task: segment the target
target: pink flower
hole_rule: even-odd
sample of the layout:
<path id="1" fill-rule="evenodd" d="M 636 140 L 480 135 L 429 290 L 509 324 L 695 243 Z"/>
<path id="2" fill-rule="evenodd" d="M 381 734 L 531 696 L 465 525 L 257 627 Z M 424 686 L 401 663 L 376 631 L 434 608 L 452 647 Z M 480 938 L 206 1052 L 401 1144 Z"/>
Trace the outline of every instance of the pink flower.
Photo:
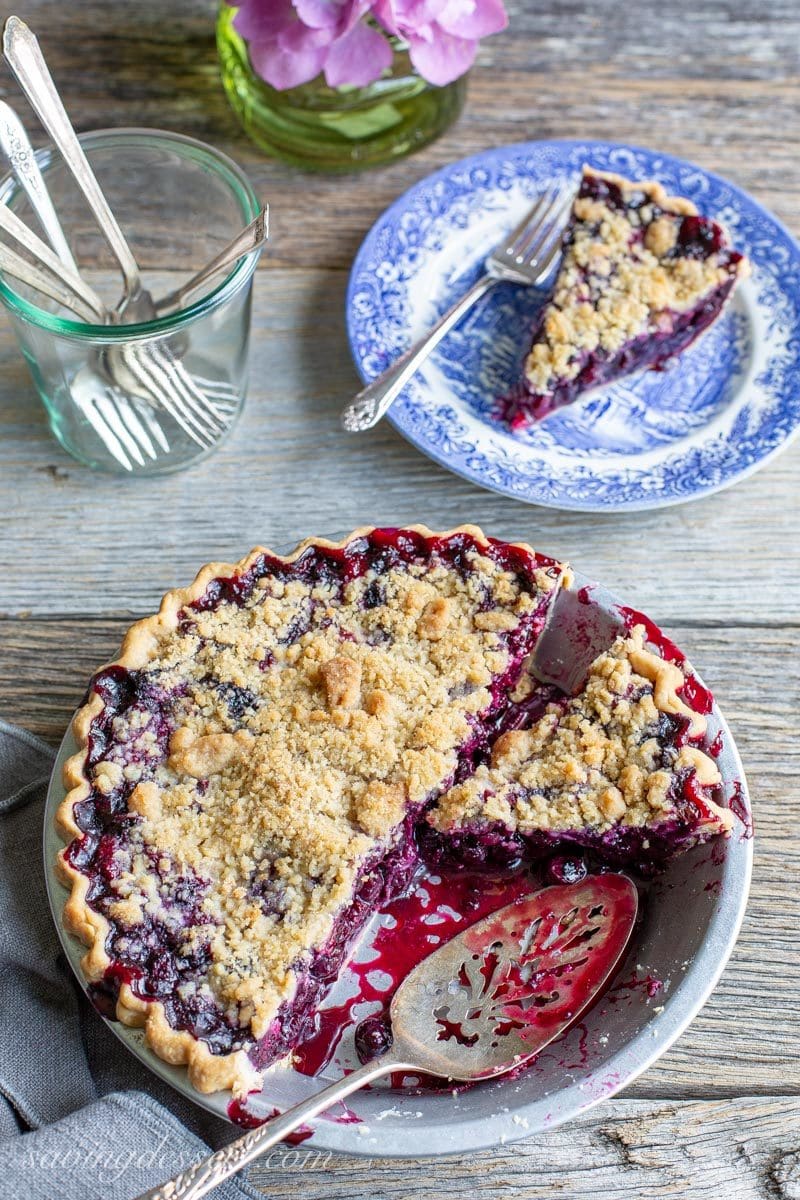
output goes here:
<path id="1" fill-rule="evenodd" d="M 256 72 L 277 89 L 286 89 L 308 82 L 323 71 L 329 86 L 363 86 L 376 80 L 391 63 L 392 50 L 385 37 L 361 20 L 370 7 L 370 0 L 242 0 L 234 20 L 235 28 L 248 43 L 251 62 Z"/>
<path id="2" fill-rule="evenodd" d="M 373 5 L 374 15 L 387 30 L 408 42 L 412 64 L 427 81 L 440 86 L 447 84 L 468 70 L 474 61 L 479 39 L 506 28 L 507 18 L 502 0 L 376 0 Z"/>
<path id="3" fill-rule="evenodd" d="M 278 90 L 306 83 L 323 72 L 330 87 L 364 86 L 376 80 L 391 65 L 393 49 L 386 37 L 365 19 L 372 16 L 386 32 L 408 43 L 412 64 L 425 79 L 436 85 L 445 85 L 468 70 L 474 60 L 479 39 L 504 28 L 508 21 L 502 0 L 241 0 L 233 25 L 248 43 L 251 62 L 257 73 Z"/>

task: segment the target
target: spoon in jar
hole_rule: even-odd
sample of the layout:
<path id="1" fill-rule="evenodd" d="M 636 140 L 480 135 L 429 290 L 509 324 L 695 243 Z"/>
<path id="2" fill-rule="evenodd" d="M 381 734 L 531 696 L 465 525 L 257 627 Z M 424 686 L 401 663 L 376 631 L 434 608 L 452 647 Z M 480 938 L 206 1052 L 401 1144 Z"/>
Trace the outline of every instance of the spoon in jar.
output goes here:
<path id="1" fill-rule="evenodd" d="M 198 1200 L 301 1125 L 363 1086 L 389 1073 L 423 1073 L 454 1081 L 471 1082 L 492 1078 L 522 1067 L 576 1021 L 608 983 L 629 942 L 637 914 L 638 894 L 631 880 L 620 874 L 589 876 L 579 883 L 549 887 L 519 900 L 480 920 L 424 959 L 408 975 L 395 994 L 390 1007 L 392 1041 L 387 1052 L 243 1136 L 196 1165 L 141 1196 L 138 1200 Z"/>

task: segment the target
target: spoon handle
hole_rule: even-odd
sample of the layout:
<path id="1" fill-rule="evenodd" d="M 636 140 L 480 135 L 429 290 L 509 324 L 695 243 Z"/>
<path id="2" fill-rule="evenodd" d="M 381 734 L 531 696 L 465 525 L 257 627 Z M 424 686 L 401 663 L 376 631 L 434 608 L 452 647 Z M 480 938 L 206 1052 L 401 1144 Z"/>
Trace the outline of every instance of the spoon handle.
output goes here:
<path id="1" fill-rule="evenodd" d="M 302 1124 L 368 1083 L 392 1071 L 400 1069 L 417 1070 L 413 1065 L 386 1055 L 370 1062 L 333 1083 L 324 1089 L 237 1139 L 207 1158 L 140 1196 L 138 1200 L 197 1200 L 239 1171 Z"/>
<path id="2" fill-rule="evenodd" d="M 23 126 L 9 105 L 0 100 L 0 143 L 9 161 L 13 174 L 26 193 L 50 242 L 50 247 L 44 242 L 9 207 L 0 204 L 0 227 L 33 256 L 37 266 L 42 266 L 75 294 L 93 314 L 95 319 L 104 320 L 106 311 L 103 302 L 94 289 L 82 279 L 71 253 L 34 155 L 32 147 Z"/>
<path id="3" fill-rule="evenodd" d="M 0 270 L 22 282 L 76 314 L 82 321 L 90 323 L 96 322 L 98 318 L 92 307 L 77 293 L 73 284 L 63 275 L 43 269 L 24 258 L 3 242 L 0 246 Z"/>
<path id="4" fill-rule="evenodd" d="M 44 268 L 83 301 L 98 319 L 102 320 L 105 312 L 103 302 L 93 288 L 86 284 L 79 274 L 64 263 L 58 255 L 44 242 L 7 206 L 0 204 L 0 228 L 33 256 L 36 265 Z M 12 168 L 16 176 L 16 166 Z"/>
<path id="5" fill-rule="evenodd" d="M 269 237 L 269 206 L 265 204 L 255 219 L 244 229 L 213 259 L 183 284 L 156 302 L 156 309 L 159 314 L 168 310 L 180 307 L 187 297 L 210 278 L 245 256 L 260 248 Z"/>
<path id="6" fill-rule="evenodd" d="M 57 256 L 66 267 L 78 275 L 78 268 L 51 200 L 27 134 L 18 116 L 7 102 L 0 100 L 0 145 L 20 185 L 24 190 L 46 236 Z"/>
<path id="7" fill-rule="evenodd" d="M 95 177 L 64 108 L 36 39 L 27 25 L 18 17 L 10 15 L 5 24 L 3 38 L 4 57 L 36 114 L 58 148 L 88 203 L 121 269 L 127 294 L 136 294 L 141 288 L 140 274 L 135 259 Z"/>

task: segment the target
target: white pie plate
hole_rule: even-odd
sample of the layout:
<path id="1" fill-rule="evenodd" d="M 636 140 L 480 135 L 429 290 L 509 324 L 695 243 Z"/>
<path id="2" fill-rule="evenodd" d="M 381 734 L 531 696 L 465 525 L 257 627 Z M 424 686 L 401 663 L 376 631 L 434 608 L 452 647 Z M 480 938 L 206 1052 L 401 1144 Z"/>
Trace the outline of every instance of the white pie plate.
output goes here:
<path id="1" fill-rule="evenodd" d="M 509 1142 L 552 1128 L 618 1092 L 650 1066 L 681 1034 L 710 996 L 733 949 L 744 914 L 749 887 L 753 852 L 749 800 L 742 764 L 726 722 L 715 705 L 708 719 L 710 739 L 722 731 L 723 748 L 717 760 L 728 801 L 736 793 L 749 828 L 738 822 L 730 838 L 699 847 L 675 860 L 651 887 L 644 919 L 609 994 L 519 1077 L 486 1082 L 460 1093 L 412 1094 L 377 1085 L 348 1098 L 347 1109 L 319 1119 L 303 1147 L 374 1156 L 409 1157 L 458 1153 Z M 76 750 L 70 731 L 60 747 L 49 789 L 44 826 L 44 860 L 50 903 L 64 951 L 80 983 L 85 984 L 80 968 L 83 946 L 62 928 L 61 915 L 67 892 L 54 873 L 54 861 L 62 843 L 54 828 L 53 814 L 65 795 L 61 777 L 64 760 Z M 228 1094 L 199 1095 L 188 1083 L 185 1069 L 168 1066 L 145 1045 L 141 1032 L 107 1021 L 111 1029 L 146 1066 L 188 1098 L 227 1120 Z M 266 1076 L 262 1093 L 248 1097 L 248 1110 L 256 1116 L 269 1116 L 319 1089 L 319 1082 L 287 1068 L 273 1068 Z M 619 601 L 600 587 L 591 589 L 591 600 L 604 613 L 613 614 Z M 352 1058 L 344 1038 L 343 1048 L 320 1078 L 333 1079 Z M 330 999 L 342 1001 L 348 997 L 346 968 Z M 368 955 L 372 924 L 359 944 L 358 956 Z M 657 994 L 649 995 L 648 979 L 662 984 Z"/>

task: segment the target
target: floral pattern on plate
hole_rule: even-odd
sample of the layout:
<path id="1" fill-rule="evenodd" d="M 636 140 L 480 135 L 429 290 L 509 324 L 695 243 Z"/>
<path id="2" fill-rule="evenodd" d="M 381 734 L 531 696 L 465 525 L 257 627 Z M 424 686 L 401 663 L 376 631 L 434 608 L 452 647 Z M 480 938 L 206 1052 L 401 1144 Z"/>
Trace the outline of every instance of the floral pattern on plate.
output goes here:
<path id="1" fill-rule="evenodd" d="M 449 166 L 418 183 L 382 215 L 363 243 L 352 270 L 346 308 L 353 357 L 365 382 L 376 377 L 479 276 L 486 253 L 514 226 L 547 183 L 577 179 L 583 162 L 633 178 L 655 178 L 728 226 L 733 245 L 749 255 L 754 269 L 716 325 L 665 372 L 642 372 L 599 390 L 521 434 L 512 434 L 494 417 L 495 402 L 518 386 L 536 312 L 544 292 L 500 284 L 452 331 L 391 408 L 389 419 L 415 446 L 446 467 L 480 485 L 531 503 L 584 511 L 649 509 L 697 498 L 734 483 L 759 468 L 787 444 L 800 428 L 800 393 L 792 384 L 800 369 L 800 247 L 774 217 L 734 185 L 686 161 L 638 148 L 603 142 L 533 142 L 491 150 Z"/>

